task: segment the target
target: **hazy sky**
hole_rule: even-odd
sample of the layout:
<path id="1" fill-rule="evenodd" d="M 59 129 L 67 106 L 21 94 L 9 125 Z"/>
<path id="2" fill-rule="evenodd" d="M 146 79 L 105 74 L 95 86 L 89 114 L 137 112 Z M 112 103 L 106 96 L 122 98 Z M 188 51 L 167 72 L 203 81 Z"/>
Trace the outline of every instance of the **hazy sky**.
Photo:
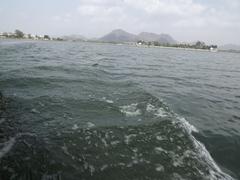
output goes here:
<path id="1" fill-rule="evenodd" d="M 177 41 L 191 41 L 202 40 L 208 43 L 226 44 L 231 43 L 240 44 L 240 0 L 0 0 L 0 31 L 13 31 L 17 28 L 28 33 L 46 34 L 53 35 L 80 34 L 89 37 L 99 37 L 112 30 L 120 28 L 133 33 L 139 33 L 143 31 L 158 33 L 167 33 L 173 36 Z"/>

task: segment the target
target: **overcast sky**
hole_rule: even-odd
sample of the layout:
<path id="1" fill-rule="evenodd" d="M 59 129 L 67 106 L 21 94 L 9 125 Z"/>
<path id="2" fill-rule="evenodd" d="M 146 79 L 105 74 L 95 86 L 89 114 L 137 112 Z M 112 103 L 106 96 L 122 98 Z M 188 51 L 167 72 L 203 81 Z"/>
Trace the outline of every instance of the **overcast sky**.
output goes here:
<path id="1" fill-rule="evenodd" d="M 0 31 L 13 31 L 17 28 L 28 33 L 47 34 L 52 35 L 79 34 L 88 37 L 99 37 L 112 30 L 120 28 L 132 33 L 139 33 L 143 31 L 158 33 L 167 33 L 177 40 L 186 42 L 202 40 L 208 43 L 225 44 L 233 43 L 240 44 L 240 0 L 1 0 L 0 5 Z"/>

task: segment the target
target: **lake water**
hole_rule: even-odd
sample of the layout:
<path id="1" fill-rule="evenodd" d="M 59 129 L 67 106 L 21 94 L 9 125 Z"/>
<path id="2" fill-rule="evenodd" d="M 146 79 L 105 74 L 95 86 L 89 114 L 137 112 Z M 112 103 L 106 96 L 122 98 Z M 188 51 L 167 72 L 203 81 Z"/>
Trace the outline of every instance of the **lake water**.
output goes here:
<path id="1" fill-rule="evenodd" d="M 0 109 L 0 179 L 31 179 L 38 180 L 62 179 L 66 180 L 83 179 L 167 179 L 240 179 L 240 54 L 228 53 L 217 53 L 194 51 L 154 48 L 140 48 L 135 46 L 88 43 L 12 41 L 0 41 L 0 90 L 2 94 Z"/>

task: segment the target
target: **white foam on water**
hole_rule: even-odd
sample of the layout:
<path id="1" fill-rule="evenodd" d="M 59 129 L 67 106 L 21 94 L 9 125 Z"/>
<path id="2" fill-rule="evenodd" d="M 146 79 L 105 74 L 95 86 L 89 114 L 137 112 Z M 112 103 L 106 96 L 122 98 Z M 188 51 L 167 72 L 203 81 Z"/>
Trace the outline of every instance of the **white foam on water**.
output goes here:
<path id="1" fill-rule="evenodd" d="M 36 109 L 33 108 L 31 111 L 31 112 L 36 114 L 40 114 L 40 112 Z"/>
<path id="2" fill-rule="evenodd" d="M 111 100 L 106 100 L 107 103 L 111 103 L 111 104 L 115 102 Z"/>
<path id="3" fill-rule="evenodd" d="M 157 153 L 164 152 L 164 153 L 168 153 L 166 150 L 160 147 L 156 147 L 155 150 Z"/>
<path id="4" fill-rule="evenodd" d="M 204 145 L 197 140 L 196 139 L 192 134 L 192 132 L 199 132 L 197 128 L 189 123 L 185 118 L 179 116 L 172 112 L 168 112 L 163 108 L 157 108 L 153 105 L 151 104 L 147 104 L 146 109 L 146 111 L 153 114 L 158 117 L 166 117 L 166 116 L 175 114 L 176 119 L 181 123 L 182 128 L 186 130 L 192 140 L 197 151 L 197 156 L 202 160 L 207 163 L 208 167 L 209 167 L 210 177 L 208 177 L 208 179 L 215 180 L 235 180 L 231 176 L 225 173 L 220 169 L 207 150 Z M 126 114 L 126 116 L 136 116 L 141 115 L 141 111 L 137 108 L 138 103 L 134 103 L 134 104 L 123 106 L 120 107 L 122 113 Z M 155 150 L 158 153 L 165 152 L 163 153 L 168 153 L 168 152 L 160 147 L 156 147 Z M 131 135 L 127 136 L 125 136 L 125 143 L 128 144 L 130 143 Z M 182 158 L 180 161 L 173 161 L 175 162 L 175 166 L 180 166 L 182 162 L 181 163 Z M 162 140 L 162 138 L 156 136 L 157 140 Z M 188 152 L 183 156 L 188 156 Z M 157 169 L 160 170 L 161 168 Z"/>
<path id="5" fill-rule="evenodd" d="M 166 117 L 167 115 L 166 111 L 162 108 L 159 108 L 155 114 L 157 117 Z"/>
<path id="6" fill-rule="evenodd" d="M 43 107 L 45 106 L 42 102 L 38 102 L 39 105 Z"/>
<path id="7" fill-rule="evenodd" d="M 137 108 L 138 103 L 137 105 L 137 103 L 134 103 L 130 105 L 120 106 L 120 111 L 128 117 L 132 117 L 141 115 L 141 113 L 140 109 Z"/>
<path id="8" fill-rule="evenodd" d="M 213 159 L 210 154 L 207 150 L 205 146 L 200 142 L 197 140 L 196 140 L 194 136 L 191 136 L 193 140 L 195 146 L 198 151 L 199 155 L 204 159 L 213 170 L 210 170 L 210 178 L 214 180 L 235 180 L 231 176 L 223 172 L 216 163 Z M 220 178 L 219 179 L 219 174 L 222 177 Z"/>
<path id="9" fill-rule="evenodd" d="M 207 150 L 205 146 L 195 138 L 192 134 L 192 132 L 199 132 L 196 127 L 190 124 L 185 118 L 177 116 L 177 121 L 178 119 L 182 126 L 188 133 L 193 142 L 198 154 L 197 154 L 200 158 L 206 162 L 210 169 L 209 171 L 210 173 L 210 177 L 208 177 L 209 179 L 214 180 L 235 180 L 231 176 L 223 172 L 216 163 L 213 159 L 210 154 Z"/>
<path id="10" fill-rule="evenodd" d="M 165 170 L 163 165 L 159 164 L 157 164 L 155 170 L 156 168 L 156 171 L 160 172 L 164 172 L 164 170 Z"/>
<path id="11" fill-rule="evenodd" d="M 75 130 L 79 129 L 78 125 L 76 124 L 74 124 L 72 128 L 72 130 Z"/>
<path id="12" fill-rule="evenodd" d="M 112 104 L 115 102 L 111 100 L 110 100 L 105 97 L 101 98 L 106 102 Z"/>
<path id="13" fill-rule="evenodd" d="M 103 138 L 101 138 L 101 140 L 105 147 L 108 147 L 107 141 Z"/>
<path id="14" fill-rule="evenodd" d="M 156 110 L 156 108 L 151 104 L 147 104 L 146 109 L 147 112 L 151 112 Z"/>
<path id="15" fill-rule="evenodd" d="M 194 132 L 198 133 L 199 132 L 197 128 L 189 123 L 185 118 L 177 116 L 177 118 L 181 123 L 181 124 L 184 128 L 186 130 L 190 133 Z"/>
<path id="16" fill-rule="evenodd" d="M 169 153 L 171 158 L 172 158 L 174 168 L 175 167 L 180 167 L 184 166 L 183 158 L 184 159 L 185 158 L 184 154 L 183 156 L 180 156 L 171 151 L 170 153 Z"/>
<path id="17" fill-rule="evenodd" d="M 65 146 L 65 142 L 64 145 L 61 147 L 63 151 L 66 155 L 70 155 L 70 154 L 66 145 Z"/>
<path id="18" fill-rule="evenodd" d="M 121 162 L 117 164 L 120 166 L 126 166 L 126 164 Z"/>
<path id="19" fill-rule="evenodd" d="M 114 141 L 110 141 L 112 142 L 110 143 L 113 147 L 114 146 L 118 144 L 120 144 L 120 141 L 116 141 L 118 140 Z"/>
<path id="20" fill-rule="evenodd" d="M 184 178 L 180 177 L 182 176 L 177 173 L 173 173 L 173 180 L 184 180 Z"/>
<path id="21" fill-rule="evenodd" d="M 153 105 L 148 103 L 146 107 L 146 111 L 150 113 L 153 113 L 155 116 L 160 117 L 166 117 L 168 114 L 164 109 L 160 107 L 161 108 L 157 108 Z"/>
<path id="22" fill-rule="evenodd" d="M 166 137 L 164 137 L 157 135 L 156 138 L 159 142 L 160 141 L 166 140 Z"/>
<path id="23" fill-rule="evenodd" d="M 5 118 L 1 118 L 0 120 L 0 124 L 1 124 L 7 120 Z"/>
<path id="24" fill-rule="evenodd" d="M 92 177 L 95 171 L 95 167 L 93 165 L 89 165 L 89 169 L 91 174 Z"/>
<path id="25" fill-rule="evenodd" d="M 13 137 L 8 140 L 8 141 L 3 144 L 3 148 L 1 149 L 0 150 L 0 159 L 6 155 L 12 148 L 14 145 L 16 141 L 16 137 Z"/>
<path id="26" fill-rule="evenodd" d="M 18 138 L 20 138 L 22 136 L 35 136 L 35 134 L 29 133 L 20 133 L 18 134 L 14 137 L 12 137 L 7 141 L 3 143 L 2 144 L 3 147 L 0 149 L 0 159 L 6 155 L 12 148 L 16 142 Z"/>
<path id="27" fill-rule="evenodd" d="M 107 164 L 103 165 L 100 169 L 102 171 L 103 171 L 108 168 L 108 165 Z"/>
<path id="28" fill-rule="evenodd" d="M 91 122 L 87 122 L 87 127 L 89 128 L 96 127 L 94 126 L 96 125 Z"/>
<path id="29" fill-rule="evenodd" d="M 132 137 L 136 137 L 138 135 L 134 134 L 129 134 L 131 135 L 125 135 L 124 139 L 125 137 L 124 142 L 128 145 L 130 142 Z"/>

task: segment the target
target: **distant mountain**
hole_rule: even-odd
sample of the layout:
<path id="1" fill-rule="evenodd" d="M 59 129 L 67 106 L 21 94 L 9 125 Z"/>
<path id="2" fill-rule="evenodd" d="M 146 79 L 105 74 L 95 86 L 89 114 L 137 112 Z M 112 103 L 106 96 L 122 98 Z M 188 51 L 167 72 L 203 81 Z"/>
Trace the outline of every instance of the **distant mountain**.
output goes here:
<path id="1" fill-rule="evenodd" d="M 219 50 L 229 50 L 240 51 L 240 45 L 228 44 L 226 45 L 221 46 L 220 45 Z"/>
<path id="2" fill-rule="evenodd" d="M 138 35 L 132 34 L 120 29 L 116 29 L 118 30 L 114 30 L 108 34 L 99 39 L 100 41 L 109 42 L 136 42 L 140 40 L 148 42 L 152 41 L 156 41 L 163 44 L 168 44 L 166 43 L 172 44 L 177 43 L 170 35 L 164 34 L 158 34 L 146 32 L 143 32 Z"/>
<path id="3" fill-rule="evenodd" d="M 156 41 L 163 44 L 176 44 L 177 42 L 177 41 L 173 39 L 170 35 L 166 34 L 158 34 L 146 32 L 143 32 L 138 35 L 138 40 L 146 41 L 147 42 L 152 41 Z"/>
<path id="4" fill-rule="evenodd" d="M 71 41 L 87 41 L 88 39 L 81 35 L 68 35 L 60 37 L 64 40 Z"/>
<path id="5" fill-rule="evenodd" d="M 99 39 L 100 41 L 109 42 L 133 42 L 137 41 L 137 36 L 133 34 L 132 34 L 120 29 L 115 29 L 117 30 L 114 30 L 108 34 Z"/>

